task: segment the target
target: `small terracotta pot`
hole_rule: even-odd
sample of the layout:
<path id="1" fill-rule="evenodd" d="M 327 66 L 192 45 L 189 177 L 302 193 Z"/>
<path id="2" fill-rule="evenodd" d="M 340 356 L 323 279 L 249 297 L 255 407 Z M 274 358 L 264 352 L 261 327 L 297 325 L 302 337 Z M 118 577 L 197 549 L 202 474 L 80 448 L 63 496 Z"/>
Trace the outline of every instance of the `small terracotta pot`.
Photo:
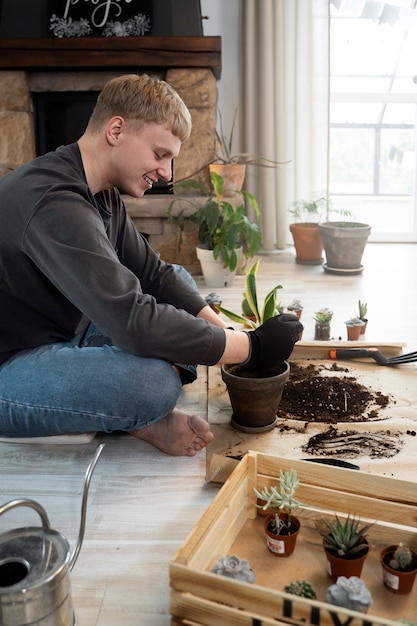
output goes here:
<path id="1" fill-rule="evenodd" d="M 356 558 L 343 558 L 333 554 L 325 548 L 324 549 L 327 561 L 327 571 L 330 576 L 335 582 L 339 576 L 344 576 L 348 578 L 352 576 L 360 577 L 365 559 L 368 555 L 369 547 Z"/>
<path id="2" fill-rule="evenodd" d="M 367 319 L 363 319 L 361 320 L 365 323 L 364 324 L 361 328 L 360 334 L 362 335 L 366 333 L 366 330 L 368 321 Z"/>
<path id="3" fill-rule="evenodd" d="M 357 326 L 350 326 L 346 325 L 347 333 L 347 339 L 350 340 L 358 340 L 360 336 L 361 332 L 361 328 L 364 326 L 355 325 Z"/>
<path id="4" fill-rule="evenodd" d="M 268 527 L 271 521 L 276 516 L 269 514 L 264 521 L 264 528 L 266 535 L 266 545 L 271 553 L 278 557 L 289 557 L 294 551 L 299 531 L 300 531 L 300 520 L 292 514 L 291 519 L 291 534 L 277 534 L 269 530 Z M 281 513 L 279 517 L 286 522 L 289 515 Z"/>
<path id="5" fill-rule="evenodd" d="M 396 594 L 407 594 L 411 592 L 417 572 L 417 554 L 412 551 L 414 569 L 407 571 L 401 571 L 391 568 L 388 564 L 393 555 L 397 545 L 392 545 L 383 549 L 380 555 L 380 561 L 383 572 L 383 578 L 384 586 L 390 591 Z"/>

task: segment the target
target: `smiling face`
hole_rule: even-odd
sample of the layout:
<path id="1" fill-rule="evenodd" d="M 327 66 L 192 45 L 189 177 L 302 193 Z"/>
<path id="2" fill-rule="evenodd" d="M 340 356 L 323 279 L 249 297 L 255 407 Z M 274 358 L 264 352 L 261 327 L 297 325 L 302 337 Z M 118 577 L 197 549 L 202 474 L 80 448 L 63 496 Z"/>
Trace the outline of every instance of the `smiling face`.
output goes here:
<path id="1" fill-rule="evenodd" d="M 159 179 L 170 181 L 172 174 L 172 159 L 178 156 L 181 145 L 180 139 L 175 137 L 168 126 L 155 123 L 145 123 L 139 127 L 135 124 L 126 124 L 121 117 L 119 132 L 112 135 L 112 153 L 108 171 L 108 176 L 111 186 L 118 187 L 122 192 L 138 198 L 142 196 Z"/>

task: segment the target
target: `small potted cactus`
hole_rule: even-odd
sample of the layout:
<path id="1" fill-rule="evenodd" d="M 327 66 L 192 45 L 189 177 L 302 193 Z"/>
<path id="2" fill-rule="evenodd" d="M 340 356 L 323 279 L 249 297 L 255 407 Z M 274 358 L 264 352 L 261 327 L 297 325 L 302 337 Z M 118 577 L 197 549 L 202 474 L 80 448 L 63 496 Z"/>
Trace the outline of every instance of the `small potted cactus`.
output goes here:
<path id="1" fill-rule="evenodd" d="M 364 323 L 364 324 L 361 328 L 361 334 L 365 334 L 368 321 L 367 316 L 366 318 L 367 312 L 367 303 L 363 303 L 360 299 L 358 301 L 359 317 Z"/>
<path id="2" fill-rule="evenodd" d="M 331 321 L 333 316 L 333 311 L 327 308 L 323 308 L 317 311 L 316 311 L 313 317 L 315 321 L 315 333 L 314 340 L 330 340 L 331 325 Z"/>
<path id="3" fill-rule="evenodd" d="M 400 542 L 398 545 L 389 546 L 383 549 L 380 556 L 380 560 L 383 571 L 383 579 L 385 587 L 394 593 L 399 594 L 406 594 L 411 592 L 417 572 L 417 554 L 412 550 Z"/>
<path id="4" fill-rule="evenodd" d="M 312 599 L 317 599 L 317 594 L 313 587 L 308 581 L 302 580 L 296 580 L 298 581 L 292 582 L 284 587 L 284 592 L 301 597 Z"/>

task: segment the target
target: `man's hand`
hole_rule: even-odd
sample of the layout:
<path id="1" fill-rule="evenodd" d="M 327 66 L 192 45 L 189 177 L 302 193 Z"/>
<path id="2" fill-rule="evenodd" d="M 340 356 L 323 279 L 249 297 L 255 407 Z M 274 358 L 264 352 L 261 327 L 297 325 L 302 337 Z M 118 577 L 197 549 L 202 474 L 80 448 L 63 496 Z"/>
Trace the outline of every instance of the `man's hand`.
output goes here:
<path id="1" fill-rule="evenodd" d="M 281 314 L 269 319 L 255 330 L 248 333 L 251 348 L 249 358 L 246 363 L 252 365 L 272 365 L 281 361 L 288 359 L 303 327 L 297 316 L 293 314 Z"/>

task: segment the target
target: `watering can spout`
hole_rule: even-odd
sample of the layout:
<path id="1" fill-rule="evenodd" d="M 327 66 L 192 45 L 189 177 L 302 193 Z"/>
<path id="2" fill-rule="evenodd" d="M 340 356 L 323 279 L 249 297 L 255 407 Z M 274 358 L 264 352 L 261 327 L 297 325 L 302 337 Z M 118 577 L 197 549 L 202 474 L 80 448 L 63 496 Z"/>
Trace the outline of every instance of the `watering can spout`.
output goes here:
<path id="1" fill-rule="evenodd" d="M 86 471 L 84 482 L 83 493 L 81 507 L 81 515 L 78 539 L 70 558 L 69 563 L 69 570 L 71 571 L 75 564 L 81 549 L 84 537 L 88 495 L 91 478 L 94 470 L 105 444 L 100 444 L 97 448 L 95 453 Z"/>

